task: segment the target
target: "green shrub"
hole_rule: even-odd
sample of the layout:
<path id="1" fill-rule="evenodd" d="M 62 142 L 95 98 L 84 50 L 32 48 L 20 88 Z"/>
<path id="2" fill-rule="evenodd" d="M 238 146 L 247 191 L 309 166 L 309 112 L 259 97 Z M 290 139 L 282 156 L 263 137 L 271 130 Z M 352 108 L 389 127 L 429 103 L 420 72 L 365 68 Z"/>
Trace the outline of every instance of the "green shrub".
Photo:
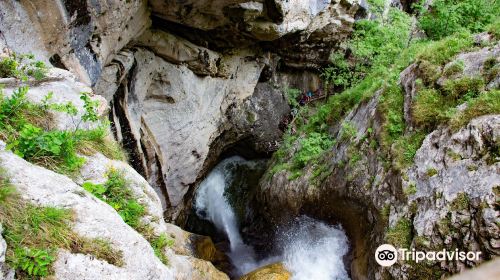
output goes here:
<path id="1" fill-rule="evenodd" d="M 26 124 L 21 130 L 18 135 L 9 139 L 7 148 L 26 160 L 36 163 L 54 170 L 57 170 L 63 173 L 73 172 L 79 169 L 84 162 L 83 158 L 76 156 L 75 139 L 71 133 L 67 131 L 60 131 L 56 130 L 48 132 L 30 124 Z"/>
<path id="2" fill-rule="evenodd" d="M 444 69 L 443 76 L 448 77 L 452 76 L 459 73 L 462 73 L 464 69 L 464 62 L 461 60 L 459 60 L 449 65 Z"/>
<path id="3" fill-rule="evenodd" d="M 299 104 L 297 100 L 301 94 L 301 90 L 295 88 L 291 88 L 286 90 L 286 94 L 289 106 L 293 108 L 298 108 L 299 106 Z"/>
<path id="4" fill-rule="evenodd" d="M 425 60 L 432 64 L 437 65 L 443 65 L 459 53 L 468 49 L 473 46 L 473 38 L 471 34 L 467 32 L 462 32 L 450 36 L 438 41 L 430 43 L 423 47 L 419 52 L 417 59 L 421 60 Z"/>
<path id="5" fill-rule="evenodd" d="M 470 77 L 466 76 L 459 79 L 453 80 L 447 80 L 444 85 L 443 90 L 445 95 L 453 100 L 457 100 L 461 99 L 468 100 L 477 97 L 479 93 L 483 91 L 484 87 L 484 80 L 480 77 Z"/>
<path id="6" fill-rule="evenodd" d="M 447 109 L 451 107 L 447 103 L 449 102 L 435 89 L 424 89 L 419 91 L 417 96 L 414 101 L 412 107 L 412 112 L 413 122 L 420 128 L 429 130 L 433 129 L 440 123 L 447 120 L 449 117 Z"/>
<path id="7" fill-rule="evenodd" d="M 327 150 L 333 146 L 334 142 L 327 134 L 323 134 L 314 132 L 309 134 L 307 138 L 299 139 L 300 146 L 299 150 L 295 154 L 293 160 L 294 167 L 296 169 L 305 167 L 309 162 L 318 158 L 323 152 Z"/>
<path id="8" fill-rule="evenodd" d="M 34 55 L 30 54 L 20 54 L 12 53 L 9 57 L 3 58 L 0 62 L 0 78 L 11 77 L 17 78 L 25 81 L 30 78 L 34 78 L 36 80 L 40 80 L 46 77 L 48 69 L 44 62 L 40 61 L 35 61 Z"/>
<path id="9" fill-rule="evenodd" d="M 473 33 L 477 33 L 486 30 L 488 26 L 497 18 L 500 13 L 500 5 L 498 1 L 494 0 L 463 0 L 459 1 L 451 0 L 434 0 L 426 12 L 425 10 L 419 20 L 420 26 L 431 39 L 439 39 L 460 31 L 465 29 Z"/>
<path id="10" fill-rule="evenodd" d="M 478 98 L 468 101 L 467 108 L 452 117 L 450 124 L 453 129 L 457 130 L 465 125 L 469 122 L 474 118 L 482 115 L 493 114 L 500 114 L 500 90 L 493 90 L 480 94 Z"/>

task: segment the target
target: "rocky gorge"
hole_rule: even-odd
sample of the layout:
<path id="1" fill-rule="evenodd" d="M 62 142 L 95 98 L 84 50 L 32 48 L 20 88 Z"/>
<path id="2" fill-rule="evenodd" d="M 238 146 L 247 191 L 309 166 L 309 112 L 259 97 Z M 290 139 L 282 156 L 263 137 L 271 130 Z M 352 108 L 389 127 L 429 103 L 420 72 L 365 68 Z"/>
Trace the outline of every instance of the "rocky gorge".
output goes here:
<path id="1" fill-rule="evenodd" d="M 26 119 L 48 131 L 105 131 L 106 136 L 95 144 L 76 142 L 79 164 L 69 173 L 21 149 L 26 129 L 25 122 L 16 132 L 13 113 L 4 118 L 0 110 L 0 174 L 3 187 L 13 186 L 26 207 L 55 207 L 72 211 L 69 223 L 77 241 L 53 248 L 54 257 L 46 275 L 31 274 L 22 264 L 18 252 L 10 248 L 16 241 L 7 206 L 0 213 L 4 239 L 0 243 L 0 275 L 8 280 L 47 277 L 58 279 L 437 279 L 442 279 L 490 261 L 498 263 L 500 240 L 498 198 L 500 190 L 500 73 L 498 17 L 491 16 L 485 26 L 434 38 L 435 30 L 424 25 L 443 1 L 415 6 L 416 1 L 259 0 L 255 1 L 92 0 L 0 1 L 0 58 L 7 62 L 13 54 L 31 53 L 46 69 L 40 78 L 21 61 L 15 71 L 0 77 L 3 105 L 13 102 L 23 86 L 29 86 L 24 103 L 43 110 L 39 120 Z M 379 266 L 373 256 L 378 245 L 386 243 L 402 248 L 427 251 L 447 249 L 482 252 L 477 261 L 399 262 L 390 267 Z M 141 213 L 137 222 L 113 198 L 113 177 L 126 189 L 127 207 Z M 117 260 L 85 247 L 89 239 L 121 257 Z M 127 156 L 118 156 L 106 145 L 119 145 Z M 311 102 L 308 93 L 318 98 Z"/>

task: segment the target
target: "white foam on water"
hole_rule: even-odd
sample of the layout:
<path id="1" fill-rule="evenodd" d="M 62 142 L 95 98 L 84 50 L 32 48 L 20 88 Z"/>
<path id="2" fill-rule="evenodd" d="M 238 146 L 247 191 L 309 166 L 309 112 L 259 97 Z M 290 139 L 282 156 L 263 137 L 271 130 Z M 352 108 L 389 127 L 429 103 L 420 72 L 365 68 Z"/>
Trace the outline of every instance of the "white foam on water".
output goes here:
<path id="1" fill-rule="evenodd" d="M 343 256 L 347 254 L 349 248 L 347 236 L 341 227 L 337 226 L 332 226 L 325 223 L 306 216 L 302 216 L 297 218 L 291 227 L 285 232 L 281 234 L 281 241 L 283 248 L 283 261 L 285 266 L 292 274 L 292 279 L 297 280 L 308 280 L 313 279 L 318 280 L 349 279 L 348 275 L 343 262 Z"/>
<path id="2" fill-rule="evenodd" d="M 235 165 L 248 164 L 254 164 L 250 161 L 246 161 L 239 157 L 233 157 L 223 161 L 217 165 L 200 185 L 195 198 L 195 206 L 198 216 L 212 222 L 218 230 L 225 233 L 230 243 L 230 251 L 228 255 L 233 265 L 238 270 L 234 272 L 239 276 L 247 273 L 267 264 L 281 261 L 292 274 L 292 280 L 322 280 L 349 279 L 343 263 L 343 257 L 348 251 L 348 240 L 341 227 L 328 225 L 323 222 L 304 216 L 299 217 L 288 227 L 279 231 L 277 241 L 281 249 L 279 254 L 257 262 L 255 253 L 252 247 L 244 243 L 240 233 L 237 219 L 235 213 L 224 194 L 225 189 L 232 181 L 232 171 Z"/>

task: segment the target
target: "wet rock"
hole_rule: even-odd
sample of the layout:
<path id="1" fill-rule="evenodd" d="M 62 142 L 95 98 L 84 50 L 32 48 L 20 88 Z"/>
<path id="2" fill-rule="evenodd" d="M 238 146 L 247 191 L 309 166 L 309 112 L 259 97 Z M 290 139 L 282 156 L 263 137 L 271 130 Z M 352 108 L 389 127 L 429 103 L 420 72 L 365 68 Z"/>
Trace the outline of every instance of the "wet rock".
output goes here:
<path id="1" fill-rule="evenodd" d="M 239 280 L 287 280 L 291 278 L 291 274 L 286 269 L 282 263 L 274 263 L 257 269 L 241 277 Z"/>

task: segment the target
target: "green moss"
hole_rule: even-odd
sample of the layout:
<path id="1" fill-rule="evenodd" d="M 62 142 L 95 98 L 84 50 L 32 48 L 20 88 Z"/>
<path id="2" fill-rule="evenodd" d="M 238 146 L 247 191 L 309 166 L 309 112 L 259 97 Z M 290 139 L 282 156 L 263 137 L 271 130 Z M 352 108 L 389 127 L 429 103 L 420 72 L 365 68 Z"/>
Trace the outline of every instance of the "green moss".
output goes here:
<path id="1" fill-rule="evenodd" d="M 443 279 L 443 275 L 445 275 L 445 273 L 439 264 L 428 262 L 421 262 L 417 263 L 413 261 L 409 261 L 408 273 L 411 279 L 421 280 L 436 279 Z"/>
<path id="2" fill-rule="evenodd" d="M 447 121 L 449 118 L 449 114 L 447 109 L 451 107 L 449 103 L 439 91 L 435 89 L 424 89 L 419 91 L 417 96 L 412 106 L 412 112 L 413 120 L 417 127 L 425 130 L 429 131 L 433 129 L 440 123 Z"/>
<path id="3" fill-rule="evenodd" d="M 389 219 L 390 213 L 390 204 L 385 204 L 380 213 L 381 217 L 386 221 L 390 220 Z"/>
<path id="4" fill-rule="evenodd" d="M 468 165 L 467 167 L 468 171 L 473 172 L 473 171 L 477 171 L 478 170 L 478 166 L 476 165 Z"/>
<path id="5" fill-rule="evenodd" d="M 288 180 L 292 181 L 302 176 L 303 173 L 302 170 L 293 170 L 289 176 L 288 175 Z"/>
<path id="6" fill-rule="evenodd" d="M 405 196 L 406 194 L 407 196 L 416 194 L 417 191 L 417 187 L 415 183 L 411 183 L 411 185 L 410 183 L 406 189 L 404 189 Z"/>
<path id="7" fill-rule="evenodd" d="M 453 80 L 447 80 L 443 87 L 443 92 L 445 95 L 453 100 L 465 99 L 466 100 L 477 97 L 483 90 L 485 85 L 483 79 L 480 77 L 470 77 L 466 76 L 459 79 Z"/>
<path id="8" fill-rule="evenodd" d="M 436 65 L 426 60 L 421 60 L 418 65 L 420 75 L 419 76 L 422 80 L 425 85 L 433 85 L 436 81 L 441 75 L 441 70 L 440 65 Z"/>
<path id="9" fill-rule="evenodd" d="M 426 174 L 428 177 L 432 177 L 438 174 L 438 171 L 434 168 L 428 168 L 426 172 Z"/>
<path id="10" fill-rule="evenodd" d="M 455 198 L 451 204 L 451 209 L 457 211 L 466 209 L 469 207 L 469 203 L 470 201 L 468 195 L 465 193 L 458 193 L 456 198 Z"/>
<path id="11" fill-rule="evenodd" d="M 462 73 L 464 69 L 464 62 L 460 60 L 459 61 L 455 61 L 455 62 L 449 65 L 444 69 L 443 74 L 444 77 L 450 77 L 457 74 Z"/>
<path id="12" fill-rule="evenodd" d="M 406 218 L 402 218 L 397 221 L 394 227 L 388 229 L 386 235 L 386 239 L 388 243 L 393 245 L 398 248 L 409 248 L 412 240 L 412 224 L 410 220 Z"/>
<path id="13" fill-rule="evenodd" d="M 384 117 L 382 125 L 381 137 L 382 139 L 382 144 L 385 150 L 389 150 L 393 143 L 403 135 L 405 128 L 404 114 L 403 110 L 404 106 L 404 96 L 400 86 L 394 84 L 385 89 L 380 99 L 378 109 Z"/>
<path id="14" fill-rule="evenodd" d="M 468 105 L 466 109 L 462 111 L 457 114 L 451 119 L 450 126 L 455 130 L 457 130 L 465 125 L 469 122 L 474 118 L 482 115 L 493 114 L 500 114 L 500 90 L 492 90 L 487 92 L 482 93 L 478 98 L 468 101 Z"/>
<path id="15" fill-rule="evenodd" d="M 462 160 L 462 156 L 459 154 L 451 150 L 449 150 L 448 152 L 447 150 L 447 154 L 452 160 L 457 161 Z"/>

